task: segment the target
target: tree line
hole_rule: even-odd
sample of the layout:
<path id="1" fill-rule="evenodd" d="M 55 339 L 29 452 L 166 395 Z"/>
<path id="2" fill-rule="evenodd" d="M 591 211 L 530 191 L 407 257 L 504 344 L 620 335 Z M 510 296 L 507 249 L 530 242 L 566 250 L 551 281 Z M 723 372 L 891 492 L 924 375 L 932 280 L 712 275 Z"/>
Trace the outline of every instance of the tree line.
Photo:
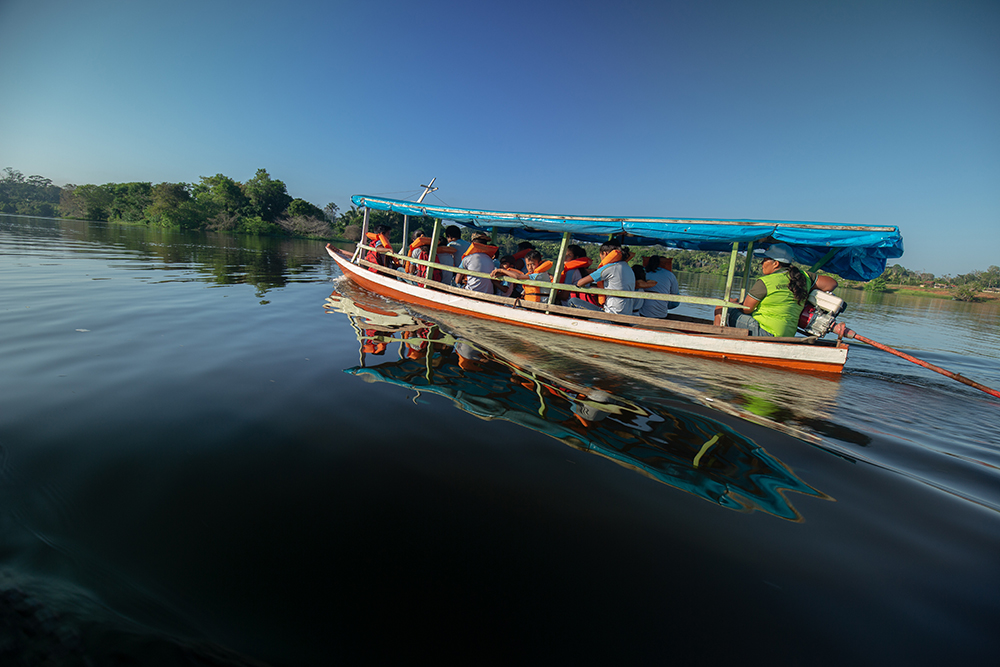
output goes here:
<path id="1" fill-rule="evenodd" d="M 92 220 L 148 225 L 169 228 L 226 231 L 258 235 L 283 235 L 336 238 L 339 207 L 332 203 L 321 209 L 310 202 L 289 196 L 285 183 L 271 177 L 265 169 L 258 169 L 254 177 L 242 183 L 222 174 L 201 178 L 197 183 L 165 183 L 137 182 L 55 186 L 50 179 L 35 175 L 26 177 L 19 171 L 7 166 L 0 181 L 0 213 Z"/>

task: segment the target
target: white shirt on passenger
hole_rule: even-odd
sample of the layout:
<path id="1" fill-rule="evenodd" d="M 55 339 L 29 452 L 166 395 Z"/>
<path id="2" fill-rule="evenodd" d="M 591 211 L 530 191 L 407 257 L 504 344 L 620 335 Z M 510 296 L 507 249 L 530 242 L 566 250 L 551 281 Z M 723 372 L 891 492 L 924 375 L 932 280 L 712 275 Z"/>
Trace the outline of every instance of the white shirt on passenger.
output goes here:
<path id="1" fill-rule="evenodd" d="M 492 259 L 484 253 L 473 253 L 462 258 L 460 267 L 469 270 L 489 274 L 493 271 L 495 267 Z M 492 280 L 481 278 L 476 276 L 466 275 L 466 288 L 475 291 L 487 294 L 494 294 Z"/>
<path id="2" fill-rule="evenodd" d="M 624 260 L 603 266 L 590 274 L 594 281 L 604 281 L 604 288 L 609 290 L 630 291 L 635 291 L 635 275 L 630 266 Z M 603 310 L 608 313 L 632 315 L 632 299 L 607 295 Z"/>
<path id="3" fill-rule="evenodd" d="M 657 285 L 643 290 L 650 293 L 671 294 L 679 294 L 679 285 L 676 277 L 671 271 L 662 268 L 647 272 L 647 280 L 656 281 Z M 639 313 L 642 317 L 655 318 L 665 318 L 668 314 L 668 310 L 677 307 L 680 303 L 645 299 Z"/>

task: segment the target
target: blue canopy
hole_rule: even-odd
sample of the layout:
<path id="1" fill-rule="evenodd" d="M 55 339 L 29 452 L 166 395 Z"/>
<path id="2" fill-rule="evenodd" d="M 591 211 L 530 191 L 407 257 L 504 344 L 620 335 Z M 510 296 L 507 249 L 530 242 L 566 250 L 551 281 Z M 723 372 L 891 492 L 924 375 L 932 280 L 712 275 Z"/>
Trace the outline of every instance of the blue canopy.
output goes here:
<path id="1" fill-rule="evenodd" d="M 353 205 L 412 216 L 436 218 L 486 230 L 496 227 L 515 236 L 540 240 L 555 240 L 568 231 L 579 241 L 602 242 L 613 236 L 620 236 L 625 245 L 656 245 L 691 250 L 730 251 L 734 242 L 744 251 L 750 241 L 760 250 L 779 242 L 790 246 L 798 263 L 812 265 L 835 249 L 835 253 L 823 266 L 823 270 L 852 280 L 872 280 L 884 272 L 887 259 L 900 257 L 903 253 L 902 239 L 898 227 L 815 222 L 676 218 L 652 218 L 561 215 L 509 212 L 459 208 L 360 195 L 352 196 Z"/>

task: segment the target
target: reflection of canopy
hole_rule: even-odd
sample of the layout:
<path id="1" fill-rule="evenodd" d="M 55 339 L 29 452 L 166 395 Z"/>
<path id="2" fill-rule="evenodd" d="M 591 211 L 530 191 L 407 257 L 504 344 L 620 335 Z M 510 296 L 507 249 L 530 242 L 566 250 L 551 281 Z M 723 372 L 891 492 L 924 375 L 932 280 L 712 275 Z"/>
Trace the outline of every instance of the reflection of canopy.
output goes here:
<path id="1" fill-rule="evenodd" d="M 825 497 L 802 481 L 760 447 L 721 422 L 695 412 L 676 407 L 662 416 L 635 405 L 621 405 L 609 396 L 602 421 L 589 420 L 586 426 L 575 418 L 573 413 L 601 411 L 601 403 L 585 399 L 576 400 L 575 394 L 538 379 L 534 390 L 522 385 L 523 376 L 512 382 L 509 366 L 486 362 L 477 372 L 464 372 L 450 354 L 430 377 L 423 361 L 403 360 L 383 363 L 371 368 L 357 367 L 344 370 L 367 380 L 377 380 L 423 392 L 435 393 L 451 399 L 458 408 L 484 419 L 504 419 L 555 438 L 571 446 L 603 456 L 654 479 L 729 508 L 744 511 L 756 509 L 794 521 L 799 515 L 781 492 L 790 490 L 813 496 Z M 629 423 L 641 416 L 641 425 Z"/>
<path id="2" fill-rule="evenodd" d="M 360 195 L 354 195 L 351 200 L 355 205 L 413 216 L 434 217 L 482 229 L 497 228 L 520 237 L 536 239 L 555 239 L 567 231 L 581 241 L 603 241 L 610 235 L 627 234 L 626 243 L 634 245 L 656 244 L 690 250 L 730 251 L 733 243 L 740 243 L 743 250 L 750 241 L 765 247 L 777 241 L 792 246 L 796 261 L 812 265 L 833 250 L 839 251 L 823 265 L 825 270 L 848 279 L 869 280 L 876 278 L 884 271 L 887 259 L 900 257 L 903 253 L 902 238 L 897 227 L 824 223 L 730 219 L 722 220 L 683 218 L 645 218 L 557 215 L 465 209 Z"/>

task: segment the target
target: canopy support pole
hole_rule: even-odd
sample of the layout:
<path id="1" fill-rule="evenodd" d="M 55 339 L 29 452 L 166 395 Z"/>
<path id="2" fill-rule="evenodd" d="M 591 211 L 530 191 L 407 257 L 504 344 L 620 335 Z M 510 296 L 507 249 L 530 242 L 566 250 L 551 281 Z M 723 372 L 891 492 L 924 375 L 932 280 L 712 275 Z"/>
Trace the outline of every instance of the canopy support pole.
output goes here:
<path id="1" fill-rule="evenodd" d="M 734 242 L 730 260 L 725 291 L 724 295 L 724 299 L 727 303 L 731 297 L 732 288 L 734 280 L 735 268 L 738 257 L 739 242 Z M 727 322 L 728 313 L 729 307 L 723 306 L 721 313 L 721 317 L 720 322 L 723 323 Z"/>
<path id="2" fill-rule="evenodd" d="M 742 303 L 746 295 L 749 285 L 753 254 L 754 241 L 748 241 L 747 252 L 743 280 L 743 284 L 739 298 L 741 303 Z"/>
<path id="3" fill-rule="evenodd" d="M 402 232 L 402 242 L 401 247 L 399 251 L 400 254 L 410 254 L 407 252 L 409 241 L 409 215 L 404 215 L 403 225 Z"/>
<path id="4" fill-rule="evenodd" d="M 808 272 L 816 272 L 828 262 L 836 254 L 840 251 L 840 248 L 832 248 L 826 255 L 816 262 L 813 266 L 809 268 Z"/>
<path id="5" fill-rule="evenodd" d="M 436 259 L 436 253 L 441 234 L 441 219 L 435 218 L 434 223 L 431 240 L 431 245 L 429 252 L 428 260 L 433 263 Z M 428 267 L 427 271 L 434 271 Z"/>
<path id="6" fill-rule="evenodd" d="M 369 209 L 366 205 L 364 209 L 363 223 L 360 240 L 351 261 L 352 263 L 356 263 L 360 257 L 362 246 L 367 244 L 367 234 L 369 226 Z"/>
<path id="7" fill-rule="evenodd" d="M 491 245 L 497 245 L 497 228 L 492 226 L 491 231 Z"/>
<path id="8" fill-rule="evenodd" d="M 565 256 L 571 235 L 569 232 L 565 232 L 563 235 L 554 271 L 552 283 L 557 283 L 562 281 L 560 280 L 565 261 Z M 556 302 L 557 290 L 551 289 L 548 299 L 549 306 Z"/>

